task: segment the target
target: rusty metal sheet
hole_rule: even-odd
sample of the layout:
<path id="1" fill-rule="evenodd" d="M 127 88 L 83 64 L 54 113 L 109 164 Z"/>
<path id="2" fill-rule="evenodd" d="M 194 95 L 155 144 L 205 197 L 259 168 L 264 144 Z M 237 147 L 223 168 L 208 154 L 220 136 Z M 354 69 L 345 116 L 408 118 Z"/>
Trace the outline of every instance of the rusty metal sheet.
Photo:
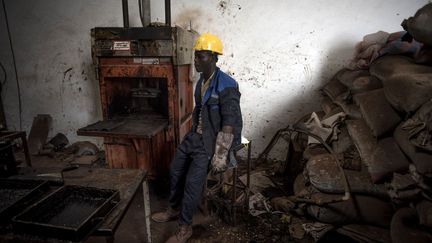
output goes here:
<path id="1" fill-rule="evenodd" d="M 132 28 L 96 28 L 92 29 L 92 48 L 93 56 L 98 57 L 129 56 L 132 57 L 173 57 L 173 65 L 187 65 L 192 63 L 193 57 L 193 44 L 198 35 L 196 32 L 186 30 L 180 27 L 173 27 L 160 26 L 158 27 Z M 123 50 L 122 48 L 116 50 L 116 44 L 120 42 L 125 45 Z"/>
<path id="2" fill-rule="evenodd" d="M 114 137 L 146 138 L 150 138 L 168 126 L 168 119 L 159 119 L 155 120 L 149 119 L 136 120 L 132 119 L 128 119 L 124 120 L 116 120 L 118 121 L 110 120 L 101 121 L 87 126 L 78 130 L 77 133 L 78 135 L 87 136 Z"/>
<path id="3" fill-rule="evenodd" d="M 173 56 L 173 41 L 171 40 L 146 40 L 140 42 L 140 48 L 141 48 L 140 52 L 140 56 L 161 57 L 168 57 Z"/>
<path id="4" fill-rule="evenodd" d="M 14 216 L 23 210 L 41 197 L 43 194 L 49 190 L 49 186 L 47 181 L 35 180 L 4 179 L 0 179 L 0 222 L 5 222 L 9 220 Z"/>
<path id="5" fill-rule="evenodd" d="M 174 65 L 184 65 L 191 64 L 193 60 L 193 47 L 195 40 L 198 36 L 198 33 L 194 31 L 190 31 L 177 27 L 176 27 L 174 31 L 175 31 L 175 51 L 176 51 L 173 62 L 174 62 Z"/>
<path id="6" fill-rule="evenodd" d="M 124 169 L 114 169 L 94 168 L 90 169 L 82 167 L 68 173 L 65 177 L 65 185 L 75 185 L 95 187 L 99 188 L 117 190 L 120 192 L 120 202 L 117 206 L 107 217 L 95 233 L 103 235 L 112 235 L 116 230 L 128 208 L 135 194 L 142 182 L 146 178 L 147 173 L 140 170 Z"/>
<path id="7" fill-rule="evenodd" d="M 92 37 L 96 39 L 96 40 L 100 39 L 119 40 L 131 39 L 140 40 L 169 40 L 173 37 L 171 35 L 172 31 L 172 27 L 164 26 L 159 26 L 157 27 L 144 27 L 146 28 L 138 27 L 129 28 L 115 27 L 97 27 L 92 29 Z"/>
<path id="8" fill-rule="evenodd" d="M 89 234 L 94 231 L 96 226 L 103 221 L 104 217 L 119 203 L 120 197 L 119 192 L 114 190 L 89 187 L 75 186 L 64 186 L 38 202 L 34 204 L 13 219 L 14 230 L 31 234 L 76 241 L 82 240 Z"/>

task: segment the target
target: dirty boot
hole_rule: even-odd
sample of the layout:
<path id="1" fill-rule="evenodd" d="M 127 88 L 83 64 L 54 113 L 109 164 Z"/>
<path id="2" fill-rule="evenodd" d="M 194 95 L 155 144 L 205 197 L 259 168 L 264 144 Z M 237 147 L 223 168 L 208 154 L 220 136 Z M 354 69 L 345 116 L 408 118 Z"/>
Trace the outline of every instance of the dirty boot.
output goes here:
<path id="1" fill-rule="evenodd" d="M 185 243 L 192 235 L 192 226 L 190 225 L 179 225 L 179 226 L 175 234 L 170 237 L 166 242 L 167 243 Z"/>
<path id="2" fill-rule="evenodd" d="M 178 210 L 173 209 L 170 207 L 168 207 L 166 211 L 155 213 L 151 216 L 151 217 L 153 221 L 161 223 L 170 221 L 175 220 L 178 218 L 180 211 Z"/>

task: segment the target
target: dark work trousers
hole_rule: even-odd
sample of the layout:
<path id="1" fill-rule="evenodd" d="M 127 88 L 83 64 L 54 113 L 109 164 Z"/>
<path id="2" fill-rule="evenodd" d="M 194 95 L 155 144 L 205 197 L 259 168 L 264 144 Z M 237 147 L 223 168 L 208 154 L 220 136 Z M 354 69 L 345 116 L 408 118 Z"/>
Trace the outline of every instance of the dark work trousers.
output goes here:
<path id="1" fill-rule="evenodd" d="M 181 209 L 179 223 L 188 225 L 192 224 L 192 220 L 193 214 L 201 199 L 201 196 L 207 175 L 210 158 L 206 152 L 203 144 L 202 135 L 194 132 L 188 132 L 177 149 L 175 156 L 171 164 L 170 171 L 170 206 L 175 209 Z"/>

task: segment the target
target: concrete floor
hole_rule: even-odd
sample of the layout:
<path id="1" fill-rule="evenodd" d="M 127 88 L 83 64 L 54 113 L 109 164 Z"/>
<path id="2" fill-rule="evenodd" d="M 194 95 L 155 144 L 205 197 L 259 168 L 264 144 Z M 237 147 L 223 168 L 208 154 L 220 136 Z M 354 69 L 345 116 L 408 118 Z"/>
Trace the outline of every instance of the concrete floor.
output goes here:
<path id="1" fill-rule="evenodd" d="M 132 202 L 115 235 L 114 240 L 115 243 L 121 243 L 125 242 L 130 243 L 138 243 L 147 242 L 145 219 L 143 204 L 143 197 L 142 188 L 140 188 L 137 193 Z M 150 182 L 150 188 L 151 210 L 153 212 L 164 210 L 168 204 L 168 187 L 159 183 Z M 194 234 L 190 242 L 209 242 L 207 241 L 202 241 L 211 237 L 207 229 L 211 223 L 216 219 L 210 216 L 204 216 L 199 210 L 194 216 Z M 152 242 L 156 243 L 163 242 L 173 234 L 177 228 L 177 222 L 175 221 L 164 223 L 157 223 L 152 221 L 151 224 Z M 93 243 L 106 242 L 103 237 L 90 237 L 85 243 Z"/>

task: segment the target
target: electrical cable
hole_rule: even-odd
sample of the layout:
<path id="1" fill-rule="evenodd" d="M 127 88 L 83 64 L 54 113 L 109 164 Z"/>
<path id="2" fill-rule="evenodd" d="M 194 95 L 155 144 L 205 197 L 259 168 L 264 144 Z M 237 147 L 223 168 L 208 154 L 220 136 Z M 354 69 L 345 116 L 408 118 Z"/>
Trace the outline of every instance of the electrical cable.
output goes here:
<path id="1" fill-rule="evenodd" d="M 0 94 L 1 96 L 2 88 L 6 83 L 7 79 L 7 74 L 6 70 L 1 62 L 0 61 L 0 66 L 4 74 L 4 80 L 0 82 Z"/>
<path id="2" fill-rule="evenodd" d="M 22 129 L 22 108 L 21 93 L 18 75 L 16 64 L 15 56 L 13 47 L 12 42 L 9 25 L 6 8 L 5 1 L 6 0 L 2 0 L 2 4 L 5 17 L 5 19 L 7 30 L 9 42 L 11 50 L 14 67 L 15 76 L 16 80 L 17 88 L 19 111 L 19 127 L 21 131 Z"/>

